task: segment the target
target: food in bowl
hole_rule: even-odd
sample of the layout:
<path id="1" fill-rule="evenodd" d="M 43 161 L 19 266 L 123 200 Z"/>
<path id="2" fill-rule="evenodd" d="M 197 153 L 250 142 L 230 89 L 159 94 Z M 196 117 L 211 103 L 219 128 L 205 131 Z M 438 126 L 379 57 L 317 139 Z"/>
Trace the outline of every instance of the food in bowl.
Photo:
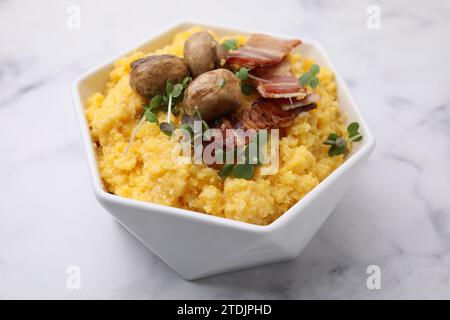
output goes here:
<path id="1" fill-rule="evenodd" d="M 223 38 L 196 26 L 176 35 L 172 43 L 154 52 L 136 52 L 118 60 L 110 74 L 104 92 L 95 93 L 88 101 L 86 113 L 96 151 L 99 170 L 106 190 L 119 196 L 181 208 L 259 225 L 270 224 L 302 198 L 345 161 L 345 155 L 352 149 L 352 143 L 361 139 L 356 122 L 346 126 L 345 116 L 340 111 L 336 94 L 336 85 L 332 71 L 292 50 L 301 44 L 300 40 L 282 40 L 263 35 L 231 35 Z M 197 118 L 206 128 L 280 131 L 279 148 L 279 167 L 275 174 L 263 175 L 261 163 L 230 164 L 180 163 L 173 161 L 172 153 L 178 142 L 174 137 L 176 128 L 192 129 L 190 124 Z M 249 142 L 244 140 L 241 144 L 248 146 Z M 230 141 L 225 137 L 225 145 Z"/>

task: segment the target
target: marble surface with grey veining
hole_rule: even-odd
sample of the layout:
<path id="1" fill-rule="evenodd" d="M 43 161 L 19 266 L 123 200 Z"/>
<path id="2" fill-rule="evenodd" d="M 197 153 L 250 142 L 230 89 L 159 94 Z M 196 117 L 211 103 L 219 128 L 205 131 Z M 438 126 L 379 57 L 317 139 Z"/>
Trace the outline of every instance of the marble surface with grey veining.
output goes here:
<path id="1" fill-rule="evenodd" d="M 150 1 L 14 1 L 2 0 L 0 7 L 0 298 L 56 298 L 171 299 L 175 298 L 334 299 L 450 298 L 450 44 L 447 37 L 450 26 L 450 3 L 432 0 L 424 2 L 394 1 L 179 1 L 162 2 Z M 71 96 L 71 83 L 78 74 L 182 20 L 199 20 L 245 28 L 304 36 L 321 42 L 341 73 L 375 133 L 377 144 L 375 152 L 342 201 L 299 257 L 292 261 L 225 274 L 191 282 L 183 280 L 111 218 L 94 198 Z M 68 265 L 78 265 L 81 271 L 81 290 L 69 290 L 66 285 Z M 366 285 L 368 265 L 379 265 L 381 272 L 381 289 L 369 290 Z M 67 9 L 72 4 L 81 8 L 81 29 L 72 31 L 67 28 Z M 375 4 L 381 9 L 381 29 L 367 28 L 367 7 Z"/>

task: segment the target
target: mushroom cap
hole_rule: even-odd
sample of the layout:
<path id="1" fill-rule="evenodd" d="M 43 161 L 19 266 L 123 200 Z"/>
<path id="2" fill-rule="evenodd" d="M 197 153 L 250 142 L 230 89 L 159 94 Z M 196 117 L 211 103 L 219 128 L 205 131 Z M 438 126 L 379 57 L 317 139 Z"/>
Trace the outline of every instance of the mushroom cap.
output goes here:
<path id="1" fill-rule="evenodd" d="M 233 73 L 225 69 L 217 69 L 202 74 L 193 80 L 187 88 L 184 96 L 183 107 L 186 113 L 192 115 L 197 111 L 201 114 L 202 118 L 207 121 L 217 118 L 226 114 L 234 112 L 240 107 L 242 99 L 242 94 L 239 81 Z"/>
<path id="2" fill-rule="evenodd" d="M 150 98 L 164 92 L 167 80 L 171 80 L 176 83 L 182 81 L 182 79 L 188 75 L 188 68 L 182 59 L 174 55 L 165 54 L 163 55 L 154 55 L 145 57 L 132 62 L 129 81 L 132 88 L 141 95 L 147 98 Z"/>
<path id="3" fill-rule="evenodd" d="M 184 47 L 184 57 L 185 61 L 188 66 L 192 76 L 196 77 L 205 72 L 212 70 L 221 66 L 221 61 L 225 56 L 226 52 L 222 45 L 215 41 L 209 32 L 203 31 L 204 32 L 199 32 L 192 35 L 186 40 Z"/>

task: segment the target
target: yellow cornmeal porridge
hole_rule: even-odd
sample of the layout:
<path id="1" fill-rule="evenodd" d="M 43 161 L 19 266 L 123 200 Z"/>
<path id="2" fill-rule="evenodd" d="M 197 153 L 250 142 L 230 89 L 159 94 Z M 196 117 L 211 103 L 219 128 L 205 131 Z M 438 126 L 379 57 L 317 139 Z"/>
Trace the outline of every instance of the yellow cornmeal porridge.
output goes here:
<path id="1" fill-rule="evenodd" d="M 320 84 L 314 91 L 321 96 L 316 108 L 297 117 L 295 122 L 287 131 L 288 135 L 280 140 L 280 157 L 279 170 L 276 175 L 261 176 L 258 167 L 252 180 L 239 179 L 230 177 L 224 180 L 218 176 L 218 171 L 205 165 L 183 164 L 175 164 L 171 159 L 171 151 L 174 144 L 170 137 L 162 133 L 155 123 L 145 122 L 140 128 L 128 153 L 124 153 L 132 133 L 142 115 L 144 100 L 129 85 L 130 62 L 147 55 L 142 52 L 135 52 L 129 56 L 118 60 L 110 73 L 105 92 L 95 94 L 89 99 L 86 112 L 93 140 L 96 144 L 99 169 L 105 186 L 108 191 L 119 196 L 197 211 L 259 225 L 267 225 L 276 219 L 315 187 L 344 161 L 343 155 L 328 157 L 329 147 L 323 144 L 330 133 L 335 132 L 339 135 L 346 136 L 345 120 L 339 109 L 336 99 L 336 86 L 333 73 L 323 66 L 318 76 Z M 153 53 L 155 54 L 169 53 L 182 57 L 184 42 L 191 35 L 202 30 L 196 27 L 176 35 L 172 44 Z M 296 77 L 309 70 L 314 61 L 297 53 L 291 53 L 288 58 L 292 65 L 292 70 Z M 234 35 L 240 45 L 245 43 L 247 37 Z M 250 105 L 254 97 L 245 97 L 244 107 Z M 161 121 L 165 121 L 166 113 L 161 111 L 158 116 Z M 179 122 L 175 116 L 174 122 Z"/>

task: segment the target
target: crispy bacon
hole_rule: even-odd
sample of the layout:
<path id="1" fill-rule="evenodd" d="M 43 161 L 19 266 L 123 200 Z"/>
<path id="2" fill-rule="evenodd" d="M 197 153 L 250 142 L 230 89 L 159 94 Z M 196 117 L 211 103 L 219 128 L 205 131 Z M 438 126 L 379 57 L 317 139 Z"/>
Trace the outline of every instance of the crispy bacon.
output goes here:
<path id="1" fill-rule="evenodd" d="M 253 104 L 251 108 L 244 113 L 243 118 L 243 126 L 246 128 L 259 129 L 286 128 L 292 125 L 297 115 L 299 114 L 316 108 L 316 104 L 312 103 L 304 106 L 289 110 L 283 110 L 282 106 L 287 102 L 282 99 L 270 99 L 258 98 Z"/>
<path id="2" fill-rule="evenodd" d="M 254 34 L 249 38 L 244 46 L 229 53 L 226 58 L 227 63 L 231 65 L 238 65 L 242 67 L 246 67 L 252 69 L 258 67 L 263 67 L 272 66 L 280 63 L 283 59 L 292 49 L 301 44 L 301 41 L 296 39 L 292 40 L 286 40 L 276 39 L 266 35 L 258 34 Z"/>
<path id="3" fill-rule="evenodd" d="M 227 129 L 261 129 L 284 128 L 291 126 L 296 117 L 301 113 L 309 111 L 316 108 L 316 102 L 311 102 L 305 105 L 300 99 L 298 106 L 287 110 L 284 107 L 289 104 L 290 105 L 289 99 L 272 99 L 258 98 L 253 102 L 252 107 L 239 114 L 233 114 L 215 120 L 211 125 L 212 128 L 216 128 L 221 129 L 225 140 L 226 138 L 225 133 Z"/>
<path id="4" fill-rule="evenodd" d="M 300 84 L 296 77 L 291 73 L 291 65 L 288 60 L 283 60 L 281 63 L 273 67 L 261 68 L 256 69 L 251 72 L 250 76 L 257 89 L 262 96 L 266 98 L 292 98 L 301 99 L 306 96 L 306 89 L 302 86 Z"/>
<path id="5" fill-rule="evenodd" d="M 232 147 L 244 145 L 249 142 L 249 137 L 239 135 L 245 131 L 239 132 L 238 128 L 244 130 L 251 129 L 255 130 L 264 129 L 281 129 L 282 135 L 286 133 L 284 129 L 292 125 L 295 119 L 299 114 L 316 108 L 316 103 L 312 103 L 288 110 L 283 110 L 283 106 L 289 103 L 289 99 L 269 99 L 259 98 L 253 103 L 251 108 L 239 114 L 232 114 L 217 119 L 210 124 L 210 128 L 215 128 L 221 130 L 222 138 L 219 142 L 215 140 L 211 143 L 217 144 L 219 148 L 228 145 Z"/>

